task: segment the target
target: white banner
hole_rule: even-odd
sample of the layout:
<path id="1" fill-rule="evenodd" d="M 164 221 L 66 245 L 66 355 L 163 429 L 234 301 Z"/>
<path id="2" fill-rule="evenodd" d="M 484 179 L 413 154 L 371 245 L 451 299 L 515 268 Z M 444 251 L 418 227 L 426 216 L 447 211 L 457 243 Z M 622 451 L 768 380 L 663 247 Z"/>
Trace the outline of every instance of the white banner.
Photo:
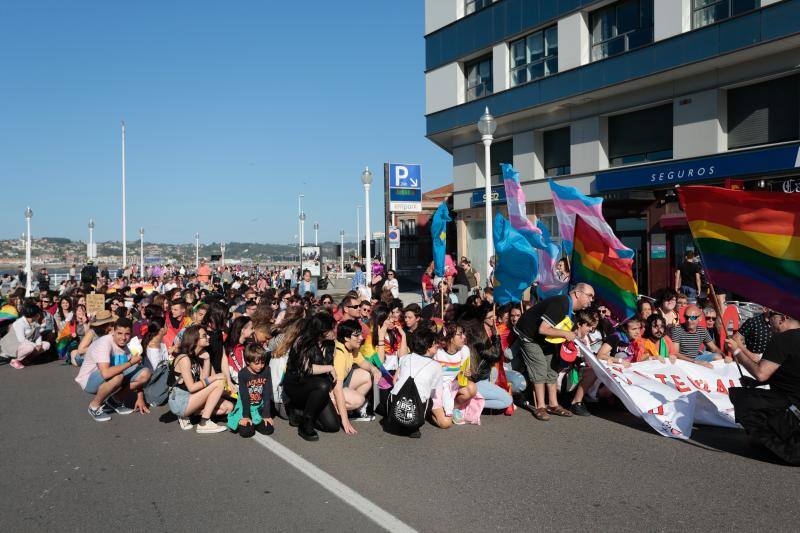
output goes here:
<path id="1" fill-rule="evenodd" d="M 735 422 L 733 406 L 729 399 L 728 389 L 740 385 L 740 374 L 736 364 L 716 361 L 711 368 L 680 360 L 673 362 L 647 361 L 631 364 L 628 368 L 621 365 L 609 365 L 600 361 L 581 343 L 575 343 L 580 349 L 585 361 L 591 366 L 599 380 L 617 396 L 631 413 L 644 420 L 659 433 L 670 438 L 690 439 L 693 423 L 734 428 L 741 427 Z"/>

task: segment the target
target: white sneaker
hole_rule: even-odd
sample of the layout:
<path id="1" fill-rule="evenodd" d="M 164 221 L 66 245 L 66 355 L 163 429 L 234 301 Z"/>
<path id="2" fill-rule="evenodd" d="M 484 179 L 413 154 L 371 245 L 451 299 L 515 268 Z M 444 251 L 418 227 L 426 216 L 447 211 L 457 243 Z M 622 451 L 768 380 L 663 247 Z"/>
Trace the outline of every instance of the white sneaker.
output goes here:
<path id="1" fill-rule="evenodd" d="M 206 420 L 205 423 L 201 423 L 196 426 L 196 432 L 202 434 L 206 434 L 223 432 L 227 430 L 227 426 L 219 425 L 214 422 L 210 420 Z"/>
<path id="2" fill-rule="evenodd" d="M 184 431 L 193 429 L 195 425 L 193 425 L 188 417 L 179 417 L 178 419 L 181 430 L 185 430 Z"/>

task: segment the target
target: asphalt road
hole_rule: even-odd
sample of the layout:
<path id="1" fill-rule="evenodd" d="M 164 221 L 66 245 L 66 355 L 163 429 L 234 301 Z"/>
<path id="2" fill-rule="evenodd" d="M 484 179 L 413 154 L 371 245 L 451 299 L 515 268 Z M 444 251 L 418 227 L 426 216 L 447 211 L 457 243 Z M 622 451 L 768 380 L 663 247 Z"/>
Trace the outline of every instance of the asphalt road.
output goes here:
<path id="1" fill-rule="evenodd" d="M 594 531 L 739 530 L 797 531 L 800 470 L 774 462 L 766 453 L 751 447 L 741 431 L 699 427 L 689 443 L 662 438 L 627 413 L 605 408 L 590 418 L 554 419 L 544 424 L 520 409 L 513 417 L 483 416 L 482 425 L 459 427 L 444 431 L 426 425 L 419 440 L 384 435 L 378 422 L 357 424 L 358 436 L 324 435 L 318 443 L 306 443 L 284 422 L 279 420 L 273 439 L 409 526 L 420 531 L 491 531 L 590 530 Z M 116 528 L 137 531 L 230 531 L 256 528 L 274 531 L 376 531 L 382 528 L 362 513 L 351 496 L 317 476 L 313 480 L 256 441 L 229 434 L 205 435 L 181 431 L 164 406 L 147 415 L 114 416 L 112 422 L 96 423 L 85 413 L 89 398 L 74 382 L 75 369 L 51 363 L 16 371 L 7 365 L 0 367 L 0 443 L 4 454 L 0 469 L 0 531 L 108 531 Z"/>

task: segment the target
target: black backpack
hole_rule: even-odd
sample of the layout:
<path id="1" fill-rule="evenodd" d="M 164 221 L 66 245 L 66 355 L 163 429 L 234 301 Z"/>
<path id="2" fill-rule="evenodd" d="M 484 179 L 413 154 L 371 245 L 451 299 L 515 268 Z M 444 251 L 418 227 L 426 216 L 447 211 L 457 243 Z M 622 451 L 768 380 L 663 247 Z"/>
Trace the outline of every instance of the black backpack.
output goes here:
<path id="1" fill-rule="evenodd" d="M 418 429 L 424 424 L 425 418 L 425 412 L 427 403 L 423 404 L 420 398 L 415 382 L 414 377 L 420 373 L 428 365 L 426 364 L 413 376 L 409 376 L 397 394 L 389 394 L 387 401 L 387 415 L 391 423 L 400 428 L 412 431 Z"/>

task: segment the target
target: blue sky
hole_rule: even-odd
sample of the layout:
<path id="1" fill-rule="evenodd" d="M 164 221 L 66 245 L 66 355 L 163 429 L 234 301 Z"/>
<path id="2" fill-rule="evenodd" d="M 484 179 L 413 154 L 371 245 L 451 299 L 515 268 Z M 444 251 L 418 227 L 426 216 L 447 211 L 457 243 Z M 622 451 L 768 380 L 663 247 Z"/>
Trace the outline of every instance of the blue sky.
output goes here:
<path id="1" fill-rule="evenodd" d="M 424 8 L 419 1 L 360 0 L 303 2 L 268 0 L 207 1 L 5 0 L 0 4 L 0 197 L 0 238 L 17 238 L 24 229 L 24 206 L 34 209 L 33 235 L 87 239 L 87 219 L 96 219 L 95 240 L 119 240 L 121 232 L 121 190 L 120 119 L 127 123 L 128 239 L 135 240 L 142 225 L 148 241 L 189 242 L 197 230 L 204 242 L 227 240 L 287 243 L 297 234 L 297 194 L 303 191 L 307 241 L 313 239 L 312 221 L 320 221 L 320 240 L 337 240 L 341 228 L 354 239 L 357 204 L 364 204 L 359 175 L 366 164 L 374 171 L 371 220 L 374 230 L 383 226 L 382 164 L 388 162 L 421 163 L 424 190 L 451 182 L 451 157 L 424 138 Z"/>

